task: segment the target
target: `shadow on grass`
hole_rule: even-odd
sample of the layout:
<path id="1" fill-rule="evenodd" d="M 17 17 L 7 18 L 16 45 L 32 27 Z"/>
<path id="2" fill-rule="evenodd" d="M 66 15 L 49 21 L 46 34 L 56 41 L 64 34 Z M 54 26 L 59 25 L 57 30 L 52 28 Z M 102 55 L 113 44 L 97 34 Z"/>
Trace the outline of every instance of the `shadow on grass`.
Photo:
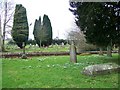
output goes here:
<path id="1" fill-rule="evenodd" d="M 119 61 L 120 59 L 120 57 L 116 54 L 115 54 L 111 57 L 105 56 L 101 59 L 103 62 L 104 63 L 115 63 L 119 65 L 120 65 Z"/>

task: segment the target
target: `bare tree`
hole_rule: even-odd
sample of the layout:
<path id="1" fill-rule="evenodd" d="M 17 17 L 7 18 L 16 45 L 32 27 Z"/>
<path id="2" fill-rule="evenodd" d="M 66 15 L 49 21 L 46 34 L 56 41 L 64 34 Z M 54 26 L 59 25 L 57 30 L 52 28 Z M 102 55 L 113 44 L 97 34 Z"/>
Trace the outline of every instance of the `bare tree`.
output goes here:
<path id="1" fill-rule="evenodd" d="M 10 31 L 12 26 L 10 25 L 9 25 L 11 20 L 12 20 L 13 15 L 14 11 L 13 9 L 14 7 L 12 2 L 9 2 L 6 0 L 3 2 L 1 2 L 1 6 L 2 6 L 3 3 L 3 7 L 1 7 L 1 13 L 2 19 L 3 17 L 3 21 L 2 34 L 3 32 L 2 37 L 2 51 L 5 51 L 5 43 L 6 33 L 10 34 Z"/>
<path id="2" fill-rule="evenodd" d="M 96 49 L 96 46 L 95 46 L 91 44 L 85 43 L 87 42 L 84 35 L 82 31 L 78 30 L 73 30 L 75 31 L 70 31 L 68 34 L 68 39 L 70 40 L 74 40 L 75 44 L 77 48 L 77 51 L 78 53 L 83 52 L 86 50 Z"/>
<path id="3" fill-rule="evenodd" d="M 2 2 L 0 2 L 0 53 L 2 50 L 2 30 L 1 26 L 2 22 L 1 24 L 1 19 L 2 7 Z"/>
<path id="4" fill-rule="evenodd" d="M 2 50 L 2 34 L 1 23 L 1 14 L 0 16 L 0 53 Z"/>
<path id="5" fill-rule="evenodd" d="M 5 2 L 5 7 L 4 8 L 5 12 L 4 16 L 3 29 L 3 39 L 2 46 L 2 50 L 5 51 L 4 42 L 5 44 L 5 33 L 6 27 L 7 15 L 7 2 Z"/>

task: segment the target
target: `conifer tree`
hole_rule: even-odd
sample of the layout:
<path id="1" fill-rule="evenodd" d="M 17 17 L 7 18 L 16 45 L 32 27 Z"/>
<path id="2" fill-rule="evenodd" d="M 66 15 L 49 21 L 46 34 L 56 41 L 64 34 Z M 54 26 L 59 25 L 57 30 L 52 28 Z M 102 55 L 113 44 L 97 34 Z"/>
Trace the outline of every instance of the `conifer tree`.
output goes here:
<path id="1" fill-rule="evenodd" d="M 38 21 L 37 18 L 35 21 L 33 35 L 34 33 L 34 39 L 35 39 L 37 44 L 38 44 L 39 47 L 43 46 L 47 46 L 51 44 L 52 42 L 52 28 L 50 20 L 48 16 L 46 15 L 43 16 L 43 20 L 41 23 L 41 16 Z"/>
<path id="2" fill-rule="evenodd" d="M 73 8 L 69 10 L 72 11 L 76 18 L 76 23 L 84 33 L 86 37 L 87 42 L 94 44 L 101 47 L 107 47 L 108 45 L 108 55 L 112 57 L 111 52 L 112 45 L 117 44 L 118 44 L 119 47 L 120 45 L 120 41 L 119 43 L 120 39 L 119 37 L 120 35 L 120 28 L 119 30 L 120 24 L 119 25 L 120 17 L 120 2 L 106 2 L 108 3 L 102 2 L 96 3 L 90 2 L 92 3 L 84 2 L 70 2 L 70 6 Z"/>
<path id="3" fill-rule="evenodd" d="M 22 50 L 23 48 L 23 54 L 25 57 L 25 47 L 26 43 L 28 40 L 29 30 L 27 18 L 26 9 L 21 5 L 23 4 L 17 4 L 15 8 L 14 18 L 12 32 L 12 37 L 14 41 L 15 41 L 19 48 L 20 47 Z"/>

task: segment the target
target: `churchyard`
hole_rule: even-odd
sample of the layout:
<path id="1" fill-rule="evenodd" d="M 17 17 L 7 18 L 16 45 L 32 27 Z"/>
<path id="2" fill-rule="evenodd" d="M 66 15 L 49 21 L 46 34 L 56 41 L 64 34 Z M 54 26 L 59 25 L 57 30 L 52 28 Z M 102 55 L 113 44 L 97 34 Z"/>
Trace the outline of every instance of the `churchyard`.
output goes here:
<path id="1" fill-rule="evenodd" d="M 55 44 L 57 45 L 51 45 L 48 47 L 41 47 L 39 48 L 37 44 L 35 45 L 28 45 L 25 47 L 26 51 L 26 53 L 33 52 L 64 52 L 69 51 L 69 47 L 70 45 L 69 44 L 65 45 L 61 45 Z M 9 45 L 6 45 L 7 52 L 3 52 L 6 53 L 20 53 L 24 51 L 21 49 L 16 45 L 13 45 L 7 44 Z"/>
<path id="2" fill-rule="evenodd" d="M 107 88 L 111 88 L 114 90 L 119 88 L 120 62 L 119 64 L 120 56 L 120 23 L 119 25 L 120 17 L 119 19 L 120 4 L 119 2 L 113 3 L 108 3 L 104 2 L 100 3 L 73 2 L 69 1 L 70 6 L 69 11 L 74 15 L 75 15 L 74 19 L 76 24 L 77 25 L 69 28 L 67 28 L 68 24 L 66 22 L 65 26 L 67 30 L 71 29 L 71 31 L 64 35 L 66 36 L 66 40 L 60 39 L 59 37 L 59 33 L 63 32 L 61 28 L 58 29 L 60 31 L 57 36 L 53 39 L 54 30 L 58 30 L 57 29 L 53 29 L 51 21 L 50 15 L 45 14 L 37 16 L 34 20 L 34 24 L 32 22 L 28 22 L 27 11 L 28 8 L 21 4 L 16 4 L 12 21 L 13 22 L 12 26 L 8 24 L 9 19 L 8 11 L 7 4 L 9 3 L 5 0 L 5 2 L 2 6 L 6 8 L 1 12 L 5 13 L 4 17 L 0 18 L 0 51 L 2 51 L 0 59 L 1 66 L 0 71 L 0 75 L 2 72 L 2 79 L 0 77 L 0 81 L 2 80 L 2 88 L 61 88 L 101 88 L 102 90 Z M 67 19 L 65 20 L 62 17 L 62 22 L 60 22 L 56 19 L 55 26 L 63 24 L 64 21 L 68 21 Z M 11 34 L 11 44 L 6 44 L 7 38 L 7 34 Z M 33 34 L 34 40 L 30 39 L 29 35 L 32 29 L 31 35 Z M 11 27 L 10 32 L 7 31 L 7 27 Z M 31 25 L 35 25 L 30 29 L 29 29 Z M 1 24 L 1 22 L 4 18 L 4 20 Z M 58 17 L 60 18 L 57 14 L 56 16 Z M 64 27 L 63 25 L 59 27 Z M 2 5 L 2 1 L 0 4 Z M 1 81 L 0 84 L 1 87 Z"/>
<path id="3" fill-rule="evenodd" d="M 118 88 L 119 83 L 118 82 L 118 73 L 111 73 L 109 74 L 92 76 L 84 75 L 82 72 L 85 67 L 91 65 L 109 63 L 118 63 L 118 56 L 117 54 L 113 54 L 113 57 L 107 57 L 106 55 L 102 56 L 100 56 L 96 54 L 92 54 L 88 55 L 77 55 L 77 63 L 71 63 L 70 60 L 70 56 L 46 56 L 28 57 L 27 59 L 15 58 L 3 58 L 2 61 L 2 84 L 3 88 Z"/>

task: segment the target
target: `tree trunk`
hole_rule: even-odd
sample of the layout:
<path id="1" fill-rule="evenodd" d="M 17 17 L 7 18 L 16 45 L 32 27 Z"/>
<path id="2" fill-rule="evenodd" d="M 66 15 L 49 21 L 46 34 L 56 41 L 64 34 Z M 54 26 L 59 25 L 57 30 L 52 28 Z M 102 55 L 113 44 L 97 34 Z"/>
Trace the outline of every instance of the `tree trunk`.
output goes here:
<path id="1" fill-rule="evenodd" d="M 4 17 L 3 29 L 3 36 L 2 47 L 2 51 L 5 51 L 5 35 L 6 27 L 7 15 L 7 0 L 5 3 L 5 14 L 4 15 L 5 19 Z"/>
<path id="2" fill-rule="evenodd" d="M 70 61 L 74 63 L 77 63 L 77 57 L 76 52 L 76 48 L 73 41 L 71 42 L 70 51 Z"/>
<path id="3" fill-rule="evenodd" d="M 23 42 L 23 54 L 25 54 L 25 42 Z"/>
<path id="4" fill-rule="evenodd" d="M 118 54 L 120 57 L 120 44 L 118 47 Z"/>
<path id="5" fill-rule="evenodd" d="M 41 47 L 41 39 L 40 41 L 40 49 Z"/>
<path id="6" fill-rule="evenodd" d="M 27 59 L 27 57 L 25 51 L 25 42 L 23 42 L 23 50 L 22 59 Z"/>
<path id="7" fill-rule="evenodd" d="M 120 66 L 120 60 L 119 62 L 120 58 L 120 44 L 118 47 L 118 63 Z"/>
<path id="8" fill-rule="evenodd" d="M 99 54 L 99 55 L 103 55 L 103 51 L 101 46 L 99 49 L 100 49 Z"/>
<path id="9" fill-rule="evenodd" d="M 108 45 L 107 48 L 107 55 L 108 57 L 112 57 L 112 50 L 111 45 Z"/>

